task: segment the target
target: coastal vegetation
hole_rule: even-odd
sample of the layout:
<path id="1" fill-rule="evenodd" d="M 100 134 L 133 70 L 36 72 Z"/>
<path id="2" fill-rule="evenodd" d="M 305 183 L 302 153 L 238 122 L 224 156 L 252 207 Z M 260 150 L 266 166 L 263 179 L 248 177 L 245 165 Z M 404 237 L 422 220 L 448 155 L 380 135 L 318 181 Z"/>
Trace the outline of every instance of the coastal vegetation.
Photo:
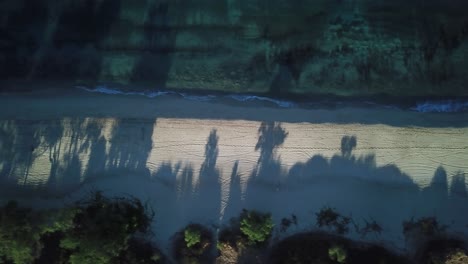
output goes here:
<path id="1" fill-rule="evenodd" d="M 403 234 L 409 239 L 420 242 L 412 255 L 400 255 L 376 243 L 354 241 L 344 236 L 347 232 L 351 232 L 347 225 L 353 224 L 357 233 L 381 228 L 375 221 L 365 221 L 364 227 L 359 227 L 351 217 L 343 217 L 335 208 L 325 207 L 316 213 L 316 224 L 318 228 L 326 227 L 327 231 L 312 230 L 282 237 L 275 237 L 275 226 L 271 214 L 262 212 L 244 209 L 237 218 L 232 219 L 229 226 L 222 227 L 217 238 L 212 228 L 199 224 L 190 224 L 174 235 L 173 257 L 166 257 L 151 240 L 153 236 L 150 227 L 155 214 L 137 199 L 132 197 L 106 197 L 100 192 L 94 192 L 85 199 L 61 209 L 37 210 L 20 206 L 17 202 L 11 201 L 0 207 L 0 263 L 16 264 L 67 263 L 127 263 L 134 264 L 179 263 L 297 263 L 346 264 L 361 263 L 399 263 L 456 264 L 467 263 L 468 258 L 465 244 L 462 239 L 451 237 L 444 232 L 444 228 L 435 217 L 423 217 L 402 222 Z M 294 214 L 291 219 L 284 217 L 276 235 L 285 231 L 284 225 L 296 224 L 298 220 Z"/>
<path id="2" fill-rule="evenodd" d="M 78 202 L 71 206 L 58 210 L 36 210 L 29 208 L 19 207 L 16 202 L 9 202 L 0 209 L 0 262 L 5 263 L 23 264 L 34 263 L 139 263 L 160 263 L 163 257 L 151 244 L 145 237 L 150 235 L 150 225 L 153 215 L 139 200 L 127 197 L 111 198 L 104 197 L 100 192 L 96 192 L 86 199 Z"/>
<path id="3" fill-rule="evenodd" d="M 255 211 L 245 211 L 241 217 L 241 224 L 240 229 L 243 235 L 248 238 L 248 243 L 252 245 L 263 243 L 267 241 L 271 235 L 272 230 L 274 226 L 272 219 L 270 214 L 265 214 Z"/>
<path id="4" fill-rule="evenodd" d="M 188 264 L 209 263 L 212 258 L 211 252 L 213 247 L 213 235 L 209 229 L 199 224 L 191 224 L 186 227 L 182 231 L 175 235 L 174 246 L 174 256 L 177 263 Z"/>
<path id="5" fill-rule="evenodd" d="M 326 1 L 322 0 L 270 1 L 259 0 L 243 1 L 219 1 L 214 4 L 203 1 L 188 0 L 182 5 L 177 1 L 152 1 L 150 5 L 141 0 L 101 1 L 5 0 L 0 5 L 0 15 L 5 18 L 0 25 L 2 36 L 0 48 L 0 79 L 45 80 L 62 80 L 93 85 L 101 82 L 126 84 L 130 83 L 159 88 L 186 87 L 190 89 L 283 94 L 300 96 L 304 94 L 366 95 L 371 94 L 410 95 L 466 95 L 467 70 L 468 22 L 465 12 L 468 6 L 464 0 L 390 1 Z"/>

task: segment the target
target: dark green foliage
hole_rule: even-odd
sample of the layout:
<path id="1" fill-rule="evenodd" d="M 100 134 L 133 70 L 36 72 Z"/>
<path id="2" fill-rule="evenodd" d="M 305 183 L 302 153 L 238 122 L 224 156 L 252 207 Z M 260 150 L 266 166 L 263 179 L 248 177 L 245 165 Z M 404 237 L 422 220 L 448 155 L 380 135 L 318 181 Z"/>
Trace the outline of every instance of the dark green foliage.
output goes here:
<path id="1" fill-rule="evenodd" d="M 192 264 L 201 263 L 207 263 L 211 262 L 211 258 L 210 251 L 213 245 L 213 237 L 211 231 L 201 225 L 197 224 L 190 224 L 175 236 L 174 245 L 174 255 L 176 260 L 180 263 L 188 263 Z"/>
<path id="2" fill-rule="evenodd" d="M 90 200 L 78 205 L 79 212 L 75 215 L 73 228 L 66 231 L 63 238 L 60 243 L 60 247 L 72 252 L 70 256 L 70 263 L 110 263 L 119 256 L 120 252 L 127 249 L 128 245 L 128 241 L 136 231 L 146 232 L 151 221 L 151 217 L 147 214 L 145 209 L 139 200 L 133 199 L 116 199 L 112 200 L 104 197 L 97 191 Z"/>
<path id="3" fill-rule="evenodd" d="M 73 219 L 76 213 L 76 208 L 68 208 L 60 210 L 48 211 L 36 211 L 29 208 L 24 208 L 18 207 L 17 203 L 12 201 L 0 209 L 0 258 L 16 263 L 32 263 L 33 260 L 41 256 L 44 246 L 48 251 L 50 248 L 46 242 L 51 240 L 47 238 L 53 234 L 59 233 L 73 227 Z M 58 250 L 50 250 L 56 252 L 58 257 L 62 253 L 57 253 Z"/>
<path id="4" fill-rule="evenodd" d="M 0 260 L 3 259 L 17 264 L 26 263 L 31 263 L 38 255 L 41 249 L 40 237 L 42 231 L 40 226 L 41 216 L 37 213 L 28 208 L 19 208 L 16 202 L 10 201 L 4 207 L 0 207 Z"/>
<path id="5" fill-rule="evenodd" d="M 90 263 L 94 264 L 121 263 L 162 263 L 164 257 L 149 243 L 135 238 L 136 233 L 147 234 L 153 216 L 149 213 L 139 200 L 132 198 L 118 198 L 110 199 L 103 196 L 100 192 L 96 192 L 87 200 L 78 203 L 73 206 L 59 210 L 37 211 L 18 207 L 14 201 L 0 208 L 0 263 L 46 263 L 50 264 L 59 263 Z"/>
<path id="6" fill-rule="evenodd" d="M 316 223 L 318 227 L 327 227 L 332 228 L 334 232 L 341 235 L 345 234 L 349 232 L 349 228 L 348 226 L 351 221 L 351 218 L 347 217 L 341 215 L 332 208 L 328 207 L 324 207 L 318 212 L 320 213 L 316 213 Z"/>
<path id="7" fill-rule="evenodd" d="M 184 237 L 186 244 L 187 247 L 190 248 L 193 246 L 194 246 L 199 243 L 200 243 L 201 239 L 201 231 L 194 228 L 187 228 L 184 232 Z"/>
<path id="8" fill-rule="evenodd" d="M 270 214 L 265 214 L 255 211 L 248 211 L 246 209 L 241 217 L 240 225 L 240 229 L 243 235 L 247 237 L 249 244 L 253 245 L 262 243 L 268 240 L 271 235 L 272 231 L 274 225 Z"/>

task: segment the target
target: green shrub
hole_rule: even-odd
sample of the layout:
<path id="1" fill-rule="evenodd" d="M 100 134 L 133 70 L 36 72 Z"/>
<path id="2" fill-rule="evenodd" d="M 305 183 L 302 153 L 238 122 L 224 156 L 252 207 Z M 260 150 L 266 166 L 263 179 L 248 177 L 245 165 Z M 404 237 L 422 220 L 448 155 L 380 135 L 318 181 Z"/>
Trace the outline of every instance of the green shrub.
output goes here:
<path id="1" fill-rule="evenodd" d="M 339 245 L 334 245 L 330 247 L 328 251 L 329 257 L 331 260 L 336 261 L 340 263 L 344 263 L 346 262 L 347 254 L 346 250 L 341 246 Z"/>
<path id="2" fill-rule="evenodd" d="M 242 234 L 246 236 L 250 244 L 256 244 L 264 242 L 270 237 L 272 230 L 274 225 L 270 214 L 264 214 L 254 211 L 248 211 L 246 210 L 241 218 L 240 227 Z"/>
<path id="3" fill-rule="evenodd" d="M 16 264 L 31 263 L 38 255 L 42 247 L 40 241 L 40 237 L 43 231 L 41 229 L 42 215 L 28 208 L 19 208 L 16 202 L 10 201 L 4 206 L 0 208 L 0 261 L 4 258 L 7 262 L 12 262 Z"/>
<path id="4" fill-rule="evenodd" d="M 213 236 L 211 231 L 207 228 L 199 224 L 190 224 L 176 234 L 173 247 L 174 251 L 174 257 L 177 263 L 186 264 L 212 263 L 212 257 L 211 251 L 213 243 Z"/>
<path id="5" fill-rule="evenodd" d="M 188 227 L 184 232 L 184 237 L 187 247 L 190 248 L 195 245 L 201 242 L 201 234 L 200 230 L 198 230 L 192 227 Z"/>
<path id="6" fill-rule="evenodd" d="M 118 257 L 121 252 L 127 249 L 129 240 L 135 232 L 146 232 L 151 221 L 151 217 L 138 199 L 120 198 L 111 199 L 104 197 L 101 193 L 97 192 L 88 200 L 76 206 L 77 212 L 73 220 L 74 227 L 64 232 L 64 236 L 60 243 L 61 247 L 70 251 L 70 263 L 91 263 L 95 264 L 102 263 L 111 263 Z"/>
<path id="7" fill-rule="evenodd" d="M 29 263 L 78 263 L 82 264 L 91 263 L 95 264 L 120 263 L 132 263 L 128 259 L 138 259 L 138 263 L 157 263 L 159 258 L 163 257 L 157 249 L 148 244 L 144 255 L 133 251 L 142 247 L 131 246 L 129 242 L 134 236 L 136 232 L 147 233 L 153 216 L 146 210 L 139 200 L 131 198 L 116 198 L 110 199 L 102 196 L 100 192 L 96 192 L 88 199 L 67 208 L 56 210 L 37 211 L 27 208 L 18 207 L 14 201 L 0 208 L 0 263 L 12 263 L 16 264 Z"/>

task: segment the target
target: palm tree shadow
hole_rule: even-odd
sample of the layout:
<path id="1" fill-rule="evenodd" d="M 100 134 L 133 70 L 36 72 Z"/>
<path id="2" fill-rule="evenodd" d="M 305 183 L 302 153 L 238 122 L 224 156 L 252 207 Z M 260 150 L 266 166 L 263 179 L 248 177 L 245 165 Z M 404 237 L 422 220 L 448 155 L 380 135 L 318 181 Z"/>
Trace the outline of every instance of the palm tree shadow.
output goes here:
<path id="1" fill-rule="evenodd" d="M 108 154 L 106 158 L 107 165 L 106 170 L 111 172 L 114 171 L 134 171 L 147 174 L 149 172 L 146 166 L 146 162 L 152 147 L 152 138 L 155 122 L 141 122 L 127 119 L 117 120 L 117 121 L 113 126 L 111 138 L 112 142 L 110 145 Z"/>
<path id="2" fill-rule="evenodd" d="M 280 123 L 272 122 L 262 122 L 258 130 L 259 135 L 255 150 L 261 152 L 256 167 L 253 171 L 250 179 L 266 183 L 269 182 L 275 184 L 280 184 L 284 174 L 281 170 L 281 162 L 280 157 L 275 157 L 275 152 L 276 148 L 282 145 L 289 134 L 281 125 Z"/>
<path id="3" fill-rule="evenodd" d="M 412 180 L 410 176 L 400 170 L 397 166 L 390 164 L 383 166 L 378 166 L 376 161 L 375 154 L 370 154 L 359 156 L 354 155 L 352 152 L 357 145 L 357 138 L 354 136 L 344 136 L 341 141 L 341 155 L 336 154 L 329 159 L 321 155 L 314 155 L 305 163 L 299 162 L 292 166 L 288 173 L 288 181 L 293 184 L 314 181 L 319 179 L 344 178 L 358 180 L 363 180 L 391 184 L 404 185 L 414 190 L 418 189 L 417 184 Z"/>
<path id="4" fill-rule="evenodd" d="M 452 177 L 452 179 L 450 187 L 450 195 L 451 197 L 455 197 L 468 198 L 468 194 L 466 181 L 465 174 L 461 172 L 458 172 L 457 174 Z"/>
<path id="5" fill-rule="evenodd" d="M 230 178 L 229 189 L 229 196 L 227 200 L 225 209 L 224 210 L 223 219 L 230 219 L 237 216 L 241 211 L 243 207 L 242 191 L 241 186 L 241 178 L 239 174 L 239 161 L 235 161 L 232 170 Z"/>
<path id="6" fill-rule="evenodd" d="M 203 215 L 219 216 L 221 211 L 221 192 L 220 171 L 217 169 L 216 164 L 219 153 L 218 145 L 219 139 L 216 129 L 212 129 L 209 135 L 205 147 L 205 159 L 202 164 L 199 173 L 199 180 L 195 192 L 197 196 L 196 202 L 198 206 L 197 206 L 203 213 Z M 219 220 L 214 224 L 215 226 L 219 225 Z"/>
<path id="7" fill-rule="evenodd" d="M 422 194 L 422 196 L 426 199 L 434 199 L 439 202 L 447 199 L 448 197 L 448 184 L 447 173 L 445 169 L 441 166 L 439 166 L 436 170 L 432 179 L 429 186 L 421 190 Z"/>

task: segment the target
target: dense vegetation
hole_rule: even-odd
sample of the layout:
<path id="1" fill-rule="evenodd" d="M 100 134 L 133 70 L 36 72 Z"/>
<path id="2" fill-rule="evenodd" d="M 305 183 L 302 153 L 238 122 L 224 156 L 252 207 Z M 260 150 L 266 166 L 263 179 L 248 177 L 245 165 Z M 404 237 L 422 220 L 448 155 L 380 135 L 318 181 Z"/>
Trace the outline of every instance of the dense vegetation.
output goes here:
<path id="1" fill-rule="evenodd" d="M 353 1 L 307 0 L 247 0 L 231 1 L 187 0 L 183 1 L 109 0 L 93 1 L 57 0 L 5 0 L 0 2 L 0 80 L 8 79 L 85 81 L 90 84 L 103 82 L 138 83 L 153 87 L 209 89 L 231 92 L 250 92 L 284 94 L 313 94 L 362 95 L 383 93 L 394 95 L 466 95 L 468 40 L 468 2 L 464 0 L 384 1 L 367 0 Z M 20 89 L 18 85 L 1 85 L 0 89 Z"/>
<path id="2" fill-rule="evenodd" d="M 248 243 L 253 245 L 263 243 L 267 241 L 271 235 L 272 231 L 274 225 L 270 214 L 265 214 L 255 211 L 245 211 L 241 219 L 241 224 L 240 229 L 243 235 L 247 237 Z"/>
<path id="3" fill-rule="evenodd" d="M 379 233 L 382 229 L 375 221 L 365 221 L 363 228 L 356 224 L 351 217 L 343 216 L 333 208 L 325 207 L 316 213 L 316 226 L 326 232 L 318 231 L 301 233 L 287 237 L 279 242 L 271 239 L 274 235 L 274 231 L 285 232 L 291 224 L 297 224 L 298 219 L 295 215 L 283 219 L 277 231 L 270 214 L 252 210 L 243 210 L 237 218 L 232 219 L 229 225 L 222 227 L 217 238 L 211 229 L 199 224 L 190 224 L 175 234 L 173 244 L 173 258 L 166 258 L 148 239 L 151 235 L 150 226 L 154 215 L 136 198 L 108 198 L 97 192 L 86 199 L 62 209 L 40 211 L 21 207 L 15 202 L 11 201 L 0 208 L 0 263 L 15 264 L 48 264 L 69 263 L 73 264 L 90 263 L 102 264 L 113 263 L 144 264 L 167 263 L 171 262 L 188 264 L 209 263 L 307 263 L 330 264 L 376 263 L 385 264 L 401 263 L 454 264 L 468 263 L 466 247 L 462 240 L 451 238 L 445 232 L 445 226 L 439 224 L 436 218 L 430 216 L 402 222 L 402 231 L 408 241 L 416 241 L 415 256 L 399 256 L 379 245 L 353 241 L 342 236 L 350 231 L 349 224 L 353 225 L 356 232 L 364 236 L 371 232 Z"/>
<path id="4" fill-rule="evenodd" d="M 97 191 L 88 199 L 62 210 L 38 211 L 26 208 L 20 208 L 15 202 L 11 202 L 0 208 L 0 262 L 17 264 L 30 263 L 91 263 L 96 264 L 103 263 L 157 263 L 162 257 L 158 251 L 146 241 L 136 235 L 148 235 L 152 216 L 139 200 L 131 198 L 107 198 Z"/>

